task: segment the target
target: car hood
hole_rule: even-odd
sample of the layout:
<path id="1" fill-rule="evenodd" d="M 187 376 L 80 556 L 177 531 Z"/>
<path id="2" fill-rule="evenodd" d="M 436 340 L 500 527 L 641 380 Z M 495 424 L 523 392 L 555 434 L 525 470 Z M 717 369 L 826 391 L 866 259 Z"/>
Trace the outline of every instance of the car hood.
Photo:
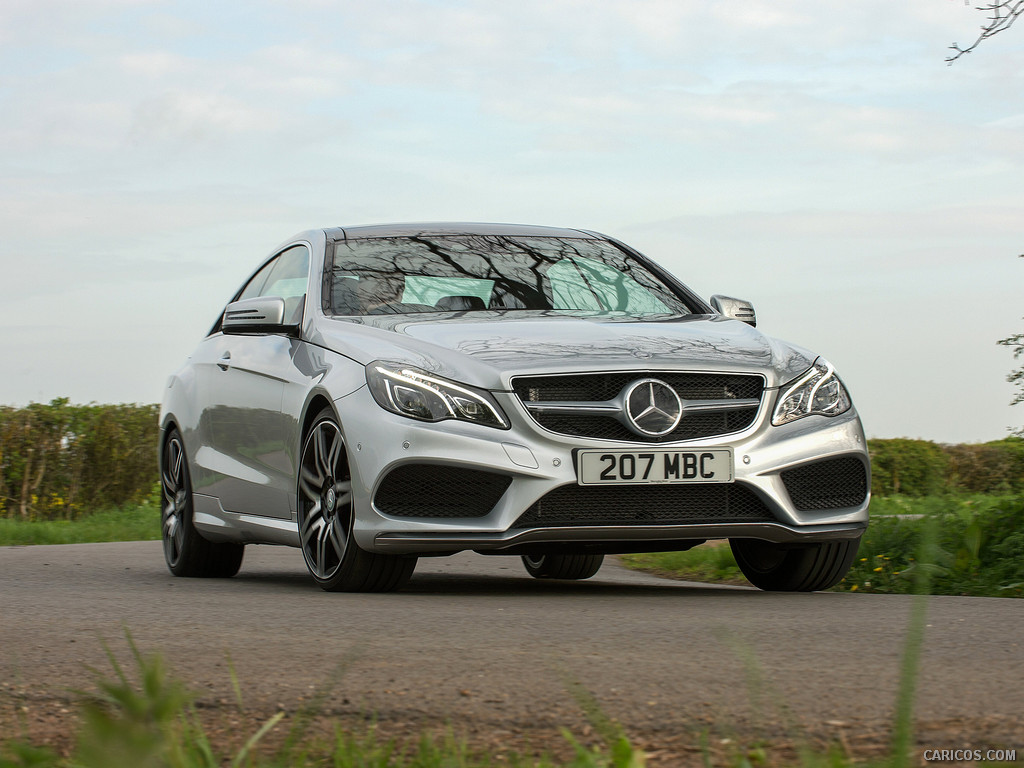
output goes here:
<path id="1" fill-rule="evenodd" d="M 742 322 L 714 316 L 696 315 L 645 320 L 605 314 L 520 313 L 475 312 L 420 315 L 386 315 L 344 319 L 326 318 L 314 332 L 313 341 L 363 364 L 377 360 L 397 362 L 488 389 L 506 389 L 512 375 L 593 371 L 673 370 L 762 373 L 769 388 L 778 386 L 796 377 L 810 366 L 815 356 L 806 350 L 772 338 Z"/>

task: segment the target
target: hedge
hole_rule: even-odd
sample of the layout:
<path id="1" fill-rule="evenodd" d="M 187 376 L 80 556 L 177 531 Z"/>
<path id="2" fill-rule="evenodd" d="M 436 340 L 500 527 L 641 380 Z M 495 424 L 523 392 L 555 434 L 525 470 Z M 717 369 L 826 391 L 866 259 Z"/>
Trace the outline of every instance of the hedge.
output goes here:
<path id="1" fill-rule="evenodd" d="M 920 497 L 953 492 L 990 493 L 1015 493 L 1024 491 L 1024 438 L 1009 437 L 1002 440 L 979 444 L 963 444 L 945 445 L 922 440 L 914 440 L 902 438 L 869 440 L 868 445 L 872 467 L 872 493 L 880 496 L 901 495 Z"/>
<path id="2" fill-rule="evenodd" d="M 149 496 L 158 480 L 157 453 L 159 405 L 69 405 L 68 399 L 57 399 L 47 404 L 31 404 L 23 408 L 0 406 L 0 517 L 34 520 L 75 519 L 85 512 L 142 501 Z"/>

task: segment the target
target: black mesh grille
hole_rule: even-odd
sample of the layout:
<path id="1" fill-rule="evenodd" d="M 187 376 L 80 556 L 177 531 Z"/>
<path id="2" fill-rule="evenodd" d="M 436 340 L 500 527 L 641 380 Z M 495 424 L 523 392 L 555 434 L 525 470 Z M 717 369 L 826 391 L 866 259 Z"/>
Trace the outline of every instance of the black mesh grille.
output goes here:
<path id="1" fill-rule="evenodd" d="M 561 486 L 543 497 L 529 508 L 514 524 L 513 528 L 621 525 L 651 526 L 685 524 L 712 524 L 734 522 L 762 522 L 775 520 L 765 504 L 753 491 L 743 485 L 730 484 L 652 485 L 610 486 L 597 487 L 573 485 Z"/>
<path id="2" fill-rule="evenodd" d="M 518 377 L 511 382 L 514 390 L 523 402 L 568 401 L 601 401 L 613 399 L 629 384 L 643 378 L 656 378 L 669 384 L 682 399 L 743 399 L 760 398 L 764 387 L 764 380 L 759 376 L 723 374 L 657 372 L 636 372 L 527 377 Z"/>
<path id="3" fill-rule="evenodd" d="M 781 477 L 795 507 L 801 511 L 855 507 L 863 503 L 867 495 L 867 473 L 865 465 L 859 458 L 850 456 L 816 462 L 780 472 Z"/>
<path id="4" fill-rule="evenodd" d="M 488 472 L 448 466 L 415 464 L 401 466 L 390 472 L 378 488 L 375 498 L 375 505 L 383 513 L 397 517 L 442 518 L 483 517 L 491 511 L 512 482 L 512 477 Z"/>

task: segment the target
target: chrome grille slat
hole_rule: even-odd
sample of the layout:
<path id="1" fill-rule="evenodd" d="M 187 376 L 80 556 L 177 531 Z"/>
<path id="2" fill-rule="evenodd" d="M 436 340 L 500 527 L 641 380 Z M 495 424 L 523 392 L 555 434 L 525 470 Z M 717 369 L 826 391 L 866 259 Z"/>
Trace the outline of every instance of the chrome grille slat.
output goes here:
<path id="1" fill-rule="evenodd" d="M 547 413 L 578 414 L 614 415 L 622 411 L 621 405 L 613 401 L 595 402 L 530 402 L 524 403 L 530 412 Z"/>

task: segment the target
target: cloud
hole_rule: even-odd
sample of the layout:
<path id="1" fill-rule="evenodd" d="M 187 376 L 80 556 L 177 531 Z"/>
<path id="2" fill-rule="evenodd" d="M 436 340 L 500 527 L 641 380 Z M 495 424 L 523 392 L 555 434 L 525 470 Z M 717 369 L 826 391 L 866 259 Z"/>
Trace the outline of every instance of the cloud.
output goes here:
<path id="1" fill-rule="evenodd" d="M 256 105 L 250 101 L 232 97 L 220 92 L 178 90 L 166 92 L 155 98 L 146 100 L 139 104 L 127 139 L 131 142 L 167 140 L 192 144 L 233 141 L 240 135 L 256 133 L 274 133 L 282 126 L 282 120 L 277 111 Z"/>

